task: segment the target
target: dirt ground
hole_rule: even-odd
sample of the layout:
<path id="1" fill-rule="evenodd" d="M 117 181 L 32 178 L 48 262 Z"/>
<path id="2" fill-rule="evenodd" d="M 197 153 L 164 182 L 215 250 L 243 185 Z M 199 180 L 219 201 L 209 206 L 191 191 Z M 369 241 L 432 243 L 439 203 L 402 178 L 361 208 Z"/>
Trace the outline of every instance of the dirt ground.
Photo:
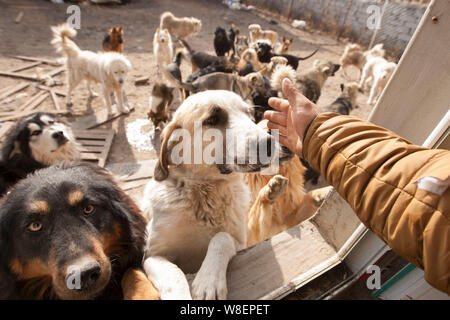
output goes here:
<path id="1" fill-rule="evenodd" d="M 258 23 L 265 29 L 272 29 L 278 32 L 279 36 L 294 37 L 291 54 L 305 56 L 316 48 L 321 47 L 315 57 L 300 63 L 298 71 L 304 70 L 310 67 L 315 59 L 327 59 L 337 63 L 345 45 L 328 36 L 311 30 L 307 31 L 296 30 L 286 23 L 279 21 L 278 25 L 269 24 L 270 19 L 254 12 L 236 11 L 230 10 L 218 0 L 134 0 L 128 5 L 95 5 L 85 2 L 81 3 L 81 27 L 75 40 L 81 48 L 96 51 L 101 49 L 102 40 L 109 27 L 116 25 L 123 25 L 125 34 L 124 52 L 132 63 L 133 67 L 126 84 L 128 99 L 135 109 L 130 115 L 121 117 L 102 126 L 115 129 L 116 133 L 111 151 L 107 163 L 133 162 L 139 160 L 147 160 L 155 157 L 155 151 L 140 152 L 128 144 L 125 131 L 127 124 L 138 119 L 146 119 L 150 90 L 156 77 L 156 65 L 152 51 L 153 35 L 159 23 L 159 16 L 162 12 L 170 10 L 177 16 L 193 16 L 201 19 L 203 25 L 200 33 L 187 39 L 193 48 L 214 53 L 213 42 L 213 33 L 217 26 L 227 27 L 233 22 L 245 35 L 249 24 Z M 51 37 L 50 26 L 64 22 L 68 17 L 66 10 L 70 4 L 57 5 L 44 0 L 0 0 L 0 70 L 6 71 L 27 63 L 9 56 L 20 55 L 56 59 L 58 55 L 50 44 Z M 73 113 L 79 115 L 87 115 L 104 108 L 101 98 L 88 99 L 88 91 L 83 83 L 73 92 Z M 341 70 L 333 77 L 329 78 L 322 91 L 318 106 L 326 106 L 340 95 L 339 85 L 345 81 Z M 0 105 L 0 110 L 11 109 L 26 102 L 36 89 L 31 86 L 17 99 L 6 105 Z M 354 111 L 353 115 L 366 119 L 372 108 L 364 103 L 368 96 L 362 95 L 358 98 L 359 108 Z M 145 86 L 134 86 L 134 80 L 143 76 L 150 76 L 150 84 Z M 19 81 L 0 76 L 0 89 Z M 55 77 L 64 84 L 56 89 L 65 91 L 65 73 Z M 53 108 L 51 99 L 47 99 L 40 108 Z M 13 21 L 22 10 L 24 16 L 19 24 Z M 67 120 L 72 121 L 78 117 L 71 115 Z M 189 70 L 185 62 L 182 70 Z M 100 88 L 97 84 L 95 90 L 100 93 Z M 64 100 L 60 97 L 60 104 L 64 105 Z M 34 74 L 31 70 L 22 73 Z"/>

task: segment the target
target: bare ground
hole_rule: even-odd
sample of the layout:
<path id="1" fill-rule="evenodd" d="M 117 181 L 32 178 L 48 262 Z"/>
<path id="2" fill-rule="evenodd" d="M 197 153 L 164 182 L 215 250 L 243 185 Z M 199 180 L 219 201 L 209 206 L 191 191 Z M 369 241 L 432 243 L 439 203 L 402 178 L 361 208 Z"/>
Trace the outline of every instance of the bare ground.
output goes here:
<path id="1" fill-rule="evenodd" d="M 159 14 L 168 10 L 179 16 L 194 16 L 202 20 L 203 25 L 200 34 L 190 37 L 189 42 L 196 50 L 213 51 L 213 33 L 217 26 L 228 27 L 233 22 L 242 32 L 247 35 L 247 26 L 252 23 L 260 23 L 262 27 L 276 30 L 280 36 L 294 37 L 291 54 L 305 56 L 317 47 L 321 48 L 314 58 L 300 63 L 299 71 L 309 68 L 315 59 L 327 59 L 337 63 L 345 45 L 338 42 L 330 36 L 313 31 L 302 31 L 294 29 L 288 24 L 280 21 L 277 25 L 270 24 L 268 18 L 254 12 L 234 11 L 230 10 L 219 1 L 195 0 L 133 0 L 130 4 L 119 6 L 115 5 L 107 6 L 92 5 L 86 2 L 81 3 L 81 27 L 75 40 L 81 48 L 96 51 L 101 49 L 102 39 L 111 25 L 123 25 L 125 34 L 124 52 L 134 66 L 125 85 L 129 101 L 135 106 L 134 112 L 102 126 L 115 129 L 116 133 L 111 151 L 107 163 L 130 162 L 155 158 L 155 151 L 139 152 L 128 143 L 125 132 L 127 124 L 137 119 L 146 119 L 146 115 L 152 82 L 156 79 L 156 65 L 152 51 L 153 34 L 159 23 Z M 58 57 L 50 43 L 51 37 L 50 26 L 64 22 L 67 18 L 66 9 L 70 4 L 58 5 L 42 0 L 0 0 L 0 71 L 7 71 L 27 63 L 8 56 L 13 55 L 31 56 L 54 59 Z M 67 118 L 70 122 L 81 115 L 87 115 L 104 108 L 101 98 L 88 99 L 88 92 L 82 83 L 73 93 L 73 115 Z M 333 77 L 328 79 L 322 91 L 318 106 L 326 106 L 340 95 L 339 85 L 345 81 L 341 70 Z M 27 101 L 36 89 L 31 86 L 16 100 L 6 105 L 0 105 L 0 109 L 13 109 Z M 364 103 L 368 96 L 362 95 L 357 99 L 360 107 L 352 113 L 365 120 L 368 116 L 372 108 Z M 143 76 L 150 76 L 150 84 L 145 86 L 134 86 L 134 80 Z M 0 89 L 19 81 L 9 78 L 0 76 Z M 64 84 L 56 89 L 65 91 L 65 76 L 62 74 L 55 78 Z M 41 105 L 41 109 L 54 109 L 50 98 Z M 21 10 L 24 14 L 21 22 L 17 24 L 14 20 Z M 183 70 L 186 77 L 188 66 L 184 63 Z M 100 87 L 96 85 L 95 90 L 100 93 Z M 60 98 L 60 104 L 64 105 L 64 100 Z M 31 70 L 22 72 L 33 74 Z M 357 73 L 352 73 L 353 78 Z"/>

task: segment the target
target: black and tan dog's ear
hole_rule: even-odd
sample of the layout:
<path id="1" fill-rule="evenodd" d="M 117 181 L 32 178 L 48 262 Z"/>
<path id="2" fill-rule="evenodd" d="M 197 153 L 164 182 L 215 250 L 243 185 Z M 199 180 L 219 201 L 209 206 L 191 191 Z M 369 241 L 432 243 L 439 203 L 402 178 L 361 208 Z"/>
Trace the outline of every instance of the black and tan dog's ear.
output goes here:
<path id="1" fill-rule="evenodd" d="M 157 181 L 162 181 L 168 178 L 169 172 L 168 168 L 169 162 L 169 153 L 170 151 L 168 147 L 169 140 L 171 135 L 175 129 L 179 128 L 176 123 L 171 123 L 162 131 L 162 137 L 163 137 L 160 151 L 159 158 L 156 164 L 154 172 L 154 179 Z"/>

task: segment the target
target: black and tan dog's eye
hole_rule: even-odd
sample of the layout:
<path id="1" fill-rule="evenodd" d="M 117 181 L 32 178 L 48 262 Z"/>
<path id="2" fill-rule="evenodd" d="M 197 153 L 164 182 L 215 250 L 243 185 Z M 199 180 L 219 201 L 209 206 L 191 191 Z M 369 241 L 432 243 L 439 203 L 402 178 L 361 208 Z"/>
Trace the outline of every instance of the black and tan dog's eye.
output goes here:
<path id="1" fill-rule="evenodd" d="M 42 223 L 36 222 L 31 223 L 28 227 L 28 230 L 34 232 L 40 231 L 41 230 L 43 226 Z"/>
<path id="2" fill-rule="evenodd" d="M 95 212 L 95 207 L 93 205 L 89 205 L 85 207 L 84 207 L 83 211 L 85 215 L 89 215 Z"/>
<path id="3" fill-rule="evenodd" d="M 43 132 L 40 130 L 36 130 L 32 132 L 31 135 L 32 136 L 36 136 L 41 134 Z"/>

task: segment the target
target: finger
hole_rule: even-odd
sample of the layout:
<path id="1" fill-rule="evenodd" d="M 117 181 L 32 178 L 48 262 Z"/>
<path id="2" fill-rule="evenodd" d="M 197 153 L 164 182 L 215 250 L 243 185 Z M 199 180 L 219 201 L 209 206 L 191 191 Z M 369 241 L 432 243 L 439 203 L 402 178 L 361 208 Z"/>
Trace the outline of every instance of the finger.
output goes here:
<path id="1" fill-rule="evenodd" d="M 282 112 L 287 113 L 289 108 L 289 102 L 285 99 L 278 98 L 274 97 L 270 97 L 268 101 L 269 106 L 270 106 L 274 109 Z"/>
<path id="2" fill-rule="evenodd" d="M 274 130 L 278 130 L 279 134 L 279 135 L 283 135 L 286 136 L 287 134 L 287 128 L 278 124 L 272 122 L 268 122 L 267 125 L 269 129 Z"/>
<path id="3" fill-rule="evenodd" d="M 279 142 L 280 144 L 285 146 L 289 148 L 290 150 L 289 145 L 289 141 L 287 137 L 280 135 L 279 138 Z"/>
<path id="4" fill-rule="evenodd" d="M 264 118 L 276 124 L 278 124 L 282 126 L 286 126 L 287 122 L 287 115 L 283 113 L 274 111 L 266 111 L 264 114 Z"/>
<path id="5" fill-rule="evenodd" d="M 304 95 L 299 92 L 291 81 L 287 78 L 285 78 L 282 83 L 282 90 L 283 94 L 287 99 L 290 105 L 295 108 L 300 106 L 306 103 L 310 102 Z"/>

